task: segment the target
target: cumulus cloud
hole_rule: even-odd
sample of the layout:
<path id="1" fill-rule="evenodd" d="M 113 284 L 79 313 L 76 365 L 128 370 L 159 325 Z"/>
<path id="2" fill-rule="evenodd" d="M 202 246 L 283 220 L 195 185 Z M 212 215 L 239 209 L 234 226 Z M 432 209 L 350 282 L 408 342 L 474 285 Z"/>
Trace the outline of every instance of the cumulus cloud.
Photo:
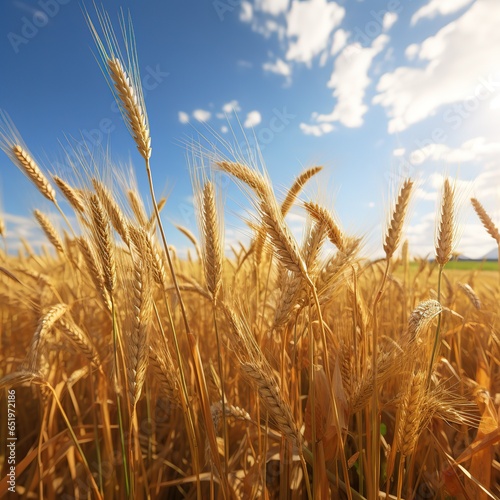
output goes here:
<path id="1" fill-rule="evenodd" d="M 186 112 L 180 111 L 179 110 L 178 116 L 179 122 L 183 124 L 187 124 L 189 121 L 189 116 Z"/>
<path id="2" fill-rule="evenodd" d="M 398 14 L 394 12 L 388 12 L 384 13 L 383 22 L 383 30 L 386 31 L 390 30 L 393 25 L 397 22 L 398 18 Z"/>
<path id="3" fill-rule="evenodd" d="M 205 122 L 211 119 L 211 112 L 201 109 L 195 109 L 192 114 L 195 119 L 200 122 Z"/>
<path id="4" fill-rule="evenodd" d="M 322 123 L 310 125 L 305 123 L 301 123 L 300 128 L 305 135 L 312 135 L 318 137 L 326 134 L 332 132 L 336 128 L 330 123 Z"/>
<path id="5" fill-rule="evenodd" d="M 289 4 L 289 0 L 255 0 L 255 8 L 265 13 L 276 16 L 284 13 L 287 11 Z"/>
<path id="6" fill-rule="evenodd" d="M 291 68 L 289 64 L 282 60 L 283 59 L 278 58 L 275 63 L 269 62 L 263 63 L 263 69 L 265 71 L 281 75 L 287 78 L 291 76 Z"/>
<path id="7" fill-rule="evenodd" d="M 349 35 L 349 33 L 343 29 L 337 29 L 334 34 L 332 44 L 329 54 L 333 56 L 337 54 L 346 46 Z"/>
<path id="8" fill-rule="evenodd" d="M 425 161 L 443 161 L 448 163 L 457 164 L 480 161 L 488 157 L 495 156 L 500 156 L 500 142 L 489 142 L 483 137 L 478 137 L 465 141 L 459 148 L 452 148 L 445 144 L 437 143 L 430 144 L 423 148 L 418 150 L 414 150 L 410 155 L 410 161 L 415 165 L 421 164 Z"/>
<path id="9" fill-rule="evenodd" d="M 251 25 L 252 30 L 267 38 L 276 35 L 282 44 L 284 52 L 280 59 L 285 61 L 310 65 L 315 57 L 322 55 L 322 62 L 329 56 L 328 52 L 334 32 L 340 25 L 345 15 L 345 9 L 335 2 L 324 0 L 256 0 L 252 5 L 246 0 L 242 2 L 240 13 L 240 20 Z M 283 64 L 278 62 L 273 66 L 281 71 L 272 71 L 283 75 L 284 68 Z M 337 43 L 337 48 L 341 40 L 342 34 L 340 34 Z M 270 69 L 272 64 L 268 63 Z"/>
<path id="10" fill-rule="evenodd" d="M 345 9 L 334 2 L 328 2 L 325 0 L 313 0 L 303 1 L 293 0 L 291 8 L 287 16 L 287 28 L 286 32 L 289 42 L 289 46 L 286 55 L 286 59 L 309 64 L 315 56 L 316 56 L 328 46 L 331 34 L 340 24 L 344 17 L 345 13 Z"/>
<path id="11" fill-rule="evenodd" d="M 236 100 L 231 100 L 223 105 L 222 107 L 222 111 L 227 115 L 229 115 L 233 113 L 233 112 L 237 112 L 241 111 L 241 108 L 238 101 Z"/>
<path id="12" fill-rule="evenodd" d="M 246 119 L 244 123 L 244 127 L 247 128 L 251 128 L 256 126 L 261 123 L 262 118 L 260 112 L 259 112 L 255 110 L 248 113 Z"/>
<path id="13" fill-rule="evenodd" d="M 248 23 L 252 21 L 253 17 L 253 8 L 251 3 L 247 1 L 243 1 L 241 4 L 240 15 L 239 17 L 242 22 L 246 22 Z"/>
<path id="14" fill-rule="evenodd" d="M 333 96 L 338 100 L 331 114 L 316 115 L 316 122 L 333 122 L 338 121 L 348 127 L 360 127 L 363 123 L 363 118 L 368 109 L 364 101 L 366 90 L 371 81 L 368 74 L 374 58 L 385 48 L 389 40 L 388 35 L 382 34 L 377 37 L 369 47 L 363 47 L 358 43 L 347 46 L 337 58 L 327 87 L 334 88 Z"/>
<path id="15" fill-rule="evenodd" d="M 378 93 L 372 101 L 384 107 L 390 119 L 388 128 L 390 133 L 400 132 L 432 115 L 444 105 L 475 98 L 488 99 L 498 90 L 500 74 L 500 32 L 497 21 L 500 16 L 500 2 L 492 0 L 476 1 L 461 17 L 445 26 L 436 33 L 419 44 L 414 44 L 407 48 L 407 57 L 419 57 L 415 67 L 402 66 L 380 78 L 377 88 Z M 480 28 L 480 36 L 476 35 Z"/>
<path id="16" fill-rule="evenodd" d="M 472 3 L 473 0 L 431 0 L 429 3 L 417 10 L 411 19 L 411 24 L 414 25 L 420 20 L 425 18 L 429 18 L 431 19 L 439 15 L 442 16 L 452 14 Z"/>

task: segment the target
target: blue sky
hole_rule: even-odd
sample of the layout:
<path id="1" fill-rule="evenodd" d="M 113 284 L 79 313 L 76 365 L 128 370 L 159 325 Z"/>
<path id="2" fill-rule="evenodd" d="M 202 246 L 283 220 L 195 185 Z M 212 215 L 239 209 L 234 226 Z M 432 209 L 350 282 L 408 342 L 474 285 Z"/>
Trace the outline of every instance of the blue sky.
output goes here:
<path id="1" fill-rule="evenodd" d="M 456 179 L 463 198 L 459 250 L 470 256 L 481 256 L 495 246 L 468 206 L 467 196 L 476 195 L 499 223 L 500 90 L 500 3 L 496 0 L 389 0 L 329 2 L 325 0 L 232 0 L 108 1 L 103 5 L 116 22 L 120 7 L 130 10 L 134 24 L 141 75 L 152 134 L 152 164 L 158 192 L 170 193 L 164 220 L 196 229 L 185 142 L 215 132 L 233 144 L 258 143 L 277 192 L 282 193 L 303 167 L 319 164 L 326 167 L 304 196 L 317 197 L 334 209 L 346 232 L 367 235 L 369 251 L 379 249 L 391 193 L 407 174 L 419 181 L 407 232 L 413 253 L 423 255 L 432 251 L 437 202 L 443 174 Z M 114 162 L 134 162 L 141 191 L 148 193 L 143 165 L 120 116 L 94 56 L 94 43 L 77 0 L 4 0 L 0 9 L 0 60 L 1 66 L 0 107 L 9 113 L 35 157 L 46 168 L 63 174 L 67 164 L 63 151 L 77 140 L 96 150 L 110 147 Z M 29 215 L 34 208 L 53 210 L 3 154 L 0 160 L 0 208 L 8 225 L 10 248 L 21 234 L 37 244 L 41 239 Z M 249 236 L 243 221 L 246 205 L 237 189 L 225 188 L 227 243 Z M 291 226 L 299 237 L 303 214 L 299 208 L 290 217 Z M 189 243 L 169 226 L 170 240 L 182 251 Z"/>

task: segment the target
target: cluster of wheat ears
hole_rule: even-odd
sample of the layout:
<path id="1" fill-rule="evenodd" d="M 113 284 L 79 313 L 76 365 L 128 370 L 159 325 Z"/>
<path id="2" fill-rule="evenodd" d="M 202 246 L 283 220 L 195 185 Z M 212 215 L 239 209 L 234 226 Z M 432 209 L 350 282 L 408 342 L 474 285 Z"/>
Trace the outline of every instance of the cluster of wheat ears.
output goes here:
<path id="1" fill-rule="evenodd" d="M 114 94 L 146 168 L 150 188 L 151 212 L 135 188 L 121 190 L 104 182 L 90 163 L 77 165 L 78 185 L 42 171 L 6 114 L 2 115 L 1 147 L 62 215 L 67 226 L 62 234 L 45 214 L 35 209 L 34 216 L 56 252 L 34 253 L 27 242 L 17 256 L 0 251 L 0 386 L 6 391 L 0 397 L 3 416 L 7 388 L 17 388 L 17 493 L 26 498 L 347 498 L 351 499 L 406 498 L 496 498 L 499 493 L 498 418 L 493 397 L 499 386 L 498 281 L 478 281 L 474 271 L 461 280 L 444 269 L 451 257 L 457 232 L 455 184 L 445 179 L 437 225 L 435 260 L 410 262 L 408 242 L 401 244 L 404 223 L 415 182 L 403 180 L 388 220 L 383 245 L 385 258 L 374 261 L 360 256 L 361 240 L 344 233 L 329 207 L 299 198 L 302 188 L 321 168 L 311 167 L 298 176 L 282 201 L 278 201 L 269 178 L 252 162 L 195 149 L 193 160 L 208 166 L 195 169 L 193 188 L 201 239 L 179 226 L 196 250 L 195 257 L 181 260 L 167 240 L 160 216 L 165 200 L 156 201 L 151 168 L 151 141 L 130 24 L 125 24 L 125 49 L 121 50 L 106 13 L 98 14 L 103 38 L 91 24 Z M 231 256 L 225 256 L 217 172 L 228 173 L 245 192 L 255 209 L 252 243 L 235 247 Z M 302 244 L 298 244 L 284 217 L 295 204 L 308 214 Z M 485 228 L 500 246 L 500 233 L 478 200 L 471 201 Z M 0 468 L 5 470 L 6 428 L 0 428 Z M 58 203 L 60 195 L 74 215 L 68 218 Z M 8 490 L 5 478 L 0 481 L 0 496 Z"/>

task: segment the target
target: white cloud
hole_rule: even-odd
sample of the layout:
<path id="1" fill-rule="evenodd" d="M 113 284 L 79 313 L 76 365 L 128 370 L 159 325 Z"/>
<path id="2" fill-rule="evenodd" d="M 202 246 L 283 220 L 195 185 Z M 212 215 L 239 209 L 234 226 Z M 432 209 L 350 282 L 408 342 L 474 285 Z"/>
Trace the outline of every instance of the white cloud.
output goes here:
<path id="1" fill-rule="evenodd" d="M 244 123 L 244 127 L 247 128 L 251 128 L 256 126 L 261 123 L 262 117 L 261 119 L 261 114 L 257 111 L 255 110 L 248 113 L 246 119 Z"/>
<path id="2" fill-rule="evenodd" d="M 470 4 L 474 0 L 430 0 L 430 2 L 419 9 L 411 18 L 411 24 L 415 25 L 420 19 L 427 18 L 431 19 L 439 15 L 443 16 L 451 14 L 461 9 Z"/>
<path id="3" fill-rule="evenodd" d="M 205 122 L 211 119 L 211 112 L 201 109 L 196 109 L 192 114 L 195 119 L 200 122 Z"/>
<path id="4" fill-rule="evenodd" d="M 263 70 L 269 72 L 281 75 L 287 78 L 291 76 L 291 66 L 281 59 L 278 58 L 275 63 L 267 62 L 263 64 Z"/>
<path id="5" fill-rule="evenodd" d="M 408 60 L 412 60 L 417 56 L 420 49 L 419 45 L 415 43 L 414 43 L 410 45 L 405 49 L 405 55 Z"/>
<path id="6" fill-rule="evenodd" d="M 345 15 L 345 9 L 334 2 L 328 2 L 325 0 L 311 0 L 303 1 L 293 0 L 291 8 L 287 16 L 287 28 L 286 33 L 289 42 L 289 46 L 286 55 L 286 59 L 304 63 L 310 64 L 313 58 L 321 52 L 328 46 L 331 35 L 335 28 L 339 26 Z"/>
<path id="7" fill-rule="evenodd" d="M 233 100 L 226 103 L 222 106 L 222 110 L 226 115 L 230 115 L 234 112 L 238 112 L 242 110 L 237 100 Z"/>
<path id="8" fill-rule="evenodd" d="M 381 77 L 377 87 L 378 93 L 372 102 L 382 104 L 390 118 L 389 133 L 399 132 L 420 121 L 434 114 L 441 106 L 470 99 L 485 100 L 492 97 L 498 86 L 498 81 L 500 74 L 500 32 L 497 21 L 500 17 L 500 2 L 493 0 L 476 1 L 459 19 L 445 26 L 434 36 L 428 38 L 418 46 L 407 49 L 407 56 L 418 55 L 420 60 L 417 67 L 401 66 L 391 73 L 386 73 Z"/>
<path id="9" fill-rule="evenodd" d="M 358 43 L 346 46 L 335 62 L 334 69 L 327 86 L 334 89 L 333 95 L 338 99 L 332 113 L 319 115 L 315 118 L 319 122 L 331 122 L 338 121 L 348 127 L 360 127 L 363 123 L 363 117 L 369 108 L 364 102 L 366 90 L 371 81 L 368 75 L 373 60 L 385 47 L 390 39 L 384 33 L 374 40 L 370 47 L 363 47 Z"/>
<path id="10" fill-rule="evenodd" d="M 277 16 L 287 11 L 289 4 L 289 0 L 255 0 L 255 6 L 256 10 L 259 10 L 265 13 L 272 15 Z"/>
<path id="11" fill-rule="evenodd" d="M 228 132 L 228 127 L 226 126 L 222 126 L 221 128 L 221 132 L 225 134 Z"/>
<path id="12" fill-rule="evenodd" d="M 421 149 L 413 151 L 410 155 L 410 160 L 414 165 L 418 165 L 426 161 L 443 161 L 449 163 L 458 164 L 483 160 L 488 157 L 496 157 L 500 156 L 500 142 L 489 142 L 483 137 L 478 137 L 465 141 L 459 148 L 451 148 L 445 144 L 431 144 Z"/>
<path id="13" fill-rule="evenodd" d="M 334 32 L 333 40 L 330 52 L 330 55 L 335 55 L 341 51 L 346 45 L 349 33 L 343 29 L 339 29 Z"/>
<path id="14" fill-rule="evenodd" d="M 247 1 L 243 1 L 241 4 L 240 16 L 239 17 L 242 22 L 251 22 L 253 18 L 253 8 L 251 3 Z"/>
<path id="15" fill-rule="evenodd" d="M 178 116 L 179 122 L 183 124 L 187 124 L 189 121 L 189 116 L 186 112 L 180 111 L 179 110 Z"/>
<path id="16" fill-rule="evenodd" d="M 323 123 L 311 125 L 303 123 L 301 123 L 300 128 L 305 135 L 312 135 L 318 137 L 331 132 L 336 128 L 330 123 Z"/>
<path id="17" fill-rule="evenodd" d="M 398 148 L 393 150 L 393 155 L 397 157 L 400 157 L 404 155 L 406 150 L 404 149 L 406 148 Z"/>
<path id="18" fill-rule="evenodd" d="M 393 25 L 397 22 L 398 18 L 398 14 L 394 12 L 387 12 L 384 14 L 383 21 L 383 30 L 386 31 L 390 30 Z"/>

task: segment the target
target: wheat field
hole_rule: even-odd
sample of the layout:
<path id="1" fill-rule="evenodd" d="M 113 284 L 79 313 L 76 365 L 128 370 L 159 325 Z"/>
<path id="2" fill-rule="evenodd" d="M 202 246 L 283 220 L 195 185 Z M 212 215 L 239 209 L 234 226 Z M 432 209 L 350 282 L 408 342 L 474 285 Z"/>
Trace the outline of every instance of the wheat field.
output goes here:
<path id="1" fill-rule="evenodd" d="M 132 36 L 125 39 L 122 51 L 106 14 L 100 12 L 98 24 L 90 24 L 115 96 L 148 176 L 150 193 L 108 182 L 93 164 L 76 165 L 71 180 L 42 170 L 6 113 L 1 116 L 0 145 L 12 161 L 53 205 L 65 226 L 57 227 L 50 215 L 35 209 L 34 217 L 47 238 L 47 246 L 35 253 L 26 240 L 17 255 L 0 250 L 0 410 L 4 419 L 12 389 L 16 395 L 16 495 L 25 498 L 203 498 L 494 499 L 500 495 L 498 401 L 495 397 L 500 390 L 499 273 L 492 271 L 446 271 L 458 236 L 457 193 L 453 179 L 445 179 L 436 220 L 435 259 L 410 259 L 411 249 L 404 237 L 404 224 L 415 187 L 412 179 L 403 179 L 389 210 L 383 240 L 383 258 L 375 259 L 363 252 L 363 237 L 346 233 L 331 208 L 301 195 L 303 187 L 322 169 L 318 166 L 306 168 L 281 198 L 259 162 L 199 146 L 191 148 L 191 165 L 199 238 L 188 228 L 177 227 L 193 245 L 188 258 L 181 258 L 168 241 L 161 216 L 166 200 L 155 198 L 154 152 Z M 224 219 L 218 178 L 228 174 L 247 197 L 253 209 L 251 241 L 234 246 L 229 254 L 224 251 Z M 7 426 L 0 426 L 0 497 L 9 493 Z M 302 241 L 297 241 L 285 218 L 292 206 L 307 214 Z M 478 217 L 500 249 L 500 232 L 479 200 L 470 200 Z M 0 234 L 4 239 L 7 229 L 0 217 Z"/>

